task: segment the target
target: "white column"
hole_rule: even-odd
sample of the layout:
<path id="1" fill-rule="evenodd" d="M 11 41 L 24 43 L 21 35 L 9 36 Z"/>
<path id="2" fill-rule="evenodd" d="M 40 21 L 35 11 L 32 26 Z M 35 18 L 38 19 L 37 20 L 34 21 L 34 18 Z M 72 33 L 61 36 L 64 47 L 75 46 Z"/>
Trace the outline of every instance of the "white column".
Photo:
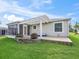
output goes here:
<path id="1" fill-rule="evenodd" d="M 24 27 L 24 23 L 23 26 L 23 37 L 24 35 L 24 29 L 25 31 Z"/>
<path id="2" fill-rule="evenodd" d="M 27 25 L 23 24 L 23 35 L 26 36 L 27 36 Z M 26 29 L 25 30 L 25 28 L 26 28 Z"/>
<path id="3" fill-rule="evenodd" d="M 18 35 L 19 33 L 19 23 L 18 25 Z"/>
<path id="4" fill-rule="evenodd" d="M 40 20 L 40 38 L 42 38 L 42 20 Z"/>

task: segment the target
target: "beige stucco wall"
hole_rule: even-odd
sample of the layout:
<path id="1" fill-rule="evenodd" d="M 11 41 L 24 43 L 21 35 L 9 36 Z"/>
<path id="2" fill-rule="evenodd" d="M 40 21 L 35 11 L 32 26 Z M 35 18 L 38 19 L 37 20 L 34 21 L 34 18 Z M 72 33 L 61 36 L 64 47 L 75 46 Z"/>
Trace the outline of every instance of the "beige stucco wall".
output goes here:
<path id="1" fill-rule="evenodd" d="M 31 28 L 31 32 L 29 33 L 35 33 L 39 34 L 40 32 L 39 33 L 40 30 L 39 25 L 32 25 Z M 33 26 L 36 26 L 36 29 L 33 28 Z"/>
<path id="2" fill-rule="evenodd" d="M 44 33 L 45 33 L 49 36 L 59 37 L 57 36 L 62 37 L 60 36 L 67 37 L 68 36 L 69 28 L 69 26 L 68 21 L 57 21 L 59 22 L 54 22 L 46 24 L 43 24 L 43 30 L 42 28 L 43 32 Z M 55 23 L 62 23 L 62 32 L 56 32 L 54 31 L 54 27 Z M 40 26 L 38 25 L 36 25 L 36 29 L 33 29 L 33 25 L 31 28 L 31 33 L 38 33 L 39 35 L 40 31 Z"/>

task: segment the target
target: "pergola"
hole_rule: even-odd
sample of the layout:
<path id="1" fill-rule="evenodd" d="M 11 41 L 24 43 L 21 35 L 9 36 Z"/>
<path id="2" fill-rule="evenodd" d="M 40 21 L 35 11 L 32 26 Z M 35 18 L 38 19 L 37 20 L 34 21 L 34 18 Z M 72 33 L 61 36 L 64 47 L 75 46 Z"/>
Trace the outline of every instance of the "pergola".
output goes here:
<path id="1" fill-rule="evenodd" d="M 45 15 L 38 17 L 27 20 L 22 22 L 18 24 L 18 34 L 19 32 L 19 24 L 23 24 L 30 25 L 39 24 L 40 26 L 40 38 L 42 38 L 42 33 L 43 35 L 42 31 L 43 27 L 42 29 L 42 24 L 47 23 L 52 21 Z"/>

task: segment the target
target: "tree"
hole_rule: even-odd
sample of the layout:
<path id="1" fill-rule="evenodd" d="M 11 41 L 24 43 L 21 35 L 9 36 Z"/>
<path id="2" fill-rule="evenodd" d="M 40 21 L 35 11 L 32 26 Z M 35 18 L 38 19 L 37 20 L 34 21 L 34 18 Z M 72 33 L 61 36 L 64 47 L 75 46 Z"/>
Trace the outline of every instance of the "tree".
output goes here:
<path id="1" fill-rule="evenodd" d="M 73 32 L 73 29 L 71 23 L 69 23 L 69 32 Z"/>
<path id="2" fill-rule="evenodd" d="M 74 27 L 75 29 L 79 28 L 79 23 L 76 22 L 75 26 Z"/>
<path id="3" fill-rule="evenodd" d="M 77 35 L 77 30 L 79 27 L 79 23 L 76 22 L 75 26 L 74 24 L 75 32 Z"/>

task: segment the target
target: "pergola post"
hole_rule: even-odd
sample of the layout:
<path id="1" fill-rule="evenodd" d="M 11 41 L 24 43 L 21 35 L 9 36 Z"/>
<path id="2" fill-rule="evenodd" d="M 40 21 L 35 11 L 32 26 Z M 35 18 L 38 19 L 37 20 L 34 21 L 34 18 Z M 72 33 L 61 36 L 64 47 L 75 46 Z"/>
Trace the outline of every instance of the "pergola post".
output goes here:
<path id="1" fill-rule="evenodd" d="M 42 40 L 42 20 L 40 20 L 40 37 Z"/>
<path id="2" fill-rule="evenodd" d="M 23 26 L 23 37 L 25 34 L 24 33 L 25 29 L 24 28 L 24 23 Z"/>
<path id="3" fill-rule="evenodd" d="M 18 35 L 19 33 L 19 23 L 18 25 Z"/>

